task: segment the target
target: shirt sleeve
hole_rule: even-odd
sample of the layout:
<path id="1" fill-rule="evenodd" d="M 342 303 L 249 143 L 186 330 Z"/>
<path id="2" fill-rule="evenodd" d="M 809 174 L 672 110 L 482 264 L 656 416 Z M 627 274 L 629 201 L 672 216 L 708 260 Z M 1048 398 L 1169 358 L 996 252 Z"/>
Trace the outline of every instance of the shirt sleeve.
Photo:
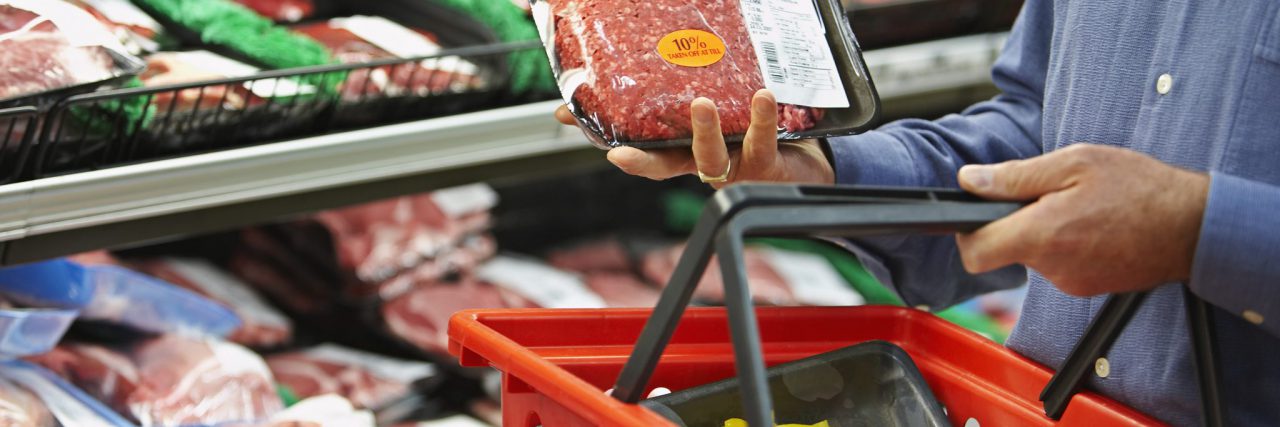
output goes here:
<path id="1" fill-rule="evenodd" d="M 1188 286 L 1203 299 L 1256 325 L 1275 335 L 1280 336 L 1280 264 L 1275 257 L 1280 251 L 1280 187 L 1257 182 L 1217 172 L 1212 172 L 1209 192 Z"/>
<path id="2" fill-rule="evenodd" d="M 990 100 L 976 104 L 961 112 L 932 121 L 913 119 L 897 121 L 865 134 L 827 140 L 838 184 L 932 187 L 957 187 L 956 173 L 965 163 L 985 164 L 1032 157 L 1042 153 L 1042 105 L 1053 26 L 1053 6 L 1050 0 L 1032 0 L 1025 3 L 1000 56 L 993 67 L 992 78 L 1002 94 Z M 940 308 L 952 305 L 977 294 L 1014 287 L 1026 282 L 1025 269 L 1016 266 L 977 276 L 965 274 L 953 237 L 887 237 L 857 240 L 854 252 L 877 278 L 895 289 L 908 305 Z"/>

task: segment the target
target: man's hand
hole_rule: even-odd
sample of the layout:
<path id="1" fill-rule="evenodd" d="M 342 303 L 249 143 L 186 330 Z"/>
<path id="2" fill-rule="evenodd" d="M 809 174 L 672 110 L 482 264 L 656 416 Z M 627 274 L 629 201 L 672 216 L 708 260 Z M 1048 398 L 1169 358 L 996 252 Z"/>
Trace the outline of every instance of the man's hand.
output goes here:
<path id="1" fill-rule="evenodd" d="M 696 98 L 689 106 L 693 128 L 692 148 L 677 148 L 650 150 L 622 147 L 611 149 L 607 155 L 608 160 L 626 173 L 658 180 L 695 173 L 699 170 L 706 176 L 718 176 L 729 170 L 727 182 L 711 184 L 717 188 L 738 181 L 763 181 L 830 184 L 834 182 L 834 171 L 817 140 L 778 142 L 777 137 L 777 103 L 769 90 L 760 90 L 751 99 L 751 123 L 744 139 L 741 150 L 729 151 L 723 138 L 716 105 L 707 98 Z M 556 111 L 557 120 L 565 124 L 576 124 L 575 119 L 565 106 Z"/>
<path id="2" fill-rule="evenodd" d="M 1016 263 L 1035 269 L 1067 294 L 1082 296 L 1150 289 L 1162 283 L 1188 279 L 1206 201 L 1209 180 L 1206 175 L 1179 169 L 1132 151 L 1105 146 L 1079 144 L 1035 158 L 983 166 L 965 166 L 958 175 L 962 188 L 986 198 L 1005 200 L 1037 200 L 1021 210 L 971 233 L 956 236 L 965 269 L 976 274 Z"/>

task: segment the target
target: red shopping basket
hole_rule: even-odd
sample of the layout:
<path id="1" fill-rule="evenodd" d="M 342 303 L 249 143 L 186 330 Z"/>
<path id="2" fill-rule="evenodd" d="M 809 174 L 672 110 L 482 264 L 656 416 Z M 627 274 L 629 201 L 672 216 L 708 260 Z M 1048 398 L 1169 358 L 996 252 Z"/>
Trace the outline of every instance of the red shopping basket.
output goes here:
<path id="1" fill-rule="evenodd" d="M 638 405 L 624 403 L 604 393 L 617 377 L 651 312 L 643 309 L 512 309 L 463 311 L 455 315 L 449 324 L 450 350 L 466 366 L 491 366 L 502 372 L 501 397 L 504 427 L 561 426 L 674 426 L 667 419 Z M 860 307 L 776 307 L 756 309 L 765 361 L 770 367 L 872 339 L 892 342 L 907 351 L 956 426 L 966 425 L 970 417 L 987 426 L 1021 426 L 1056 425 L 1044 413 L 1038 397 L 1053 372 L 989 340 L 928 313 L 903 307 L 868 306 Z M 725 308 L 691 308 L 685 313 L 653 375 L 650 385 L 676 391 L 735 376 L 734 353 Z M 1076 394 L 1058 425 L 1073 426 L 1156 425 L 1155 420 L 1098 394 L 1084 392 Z"/>
<path id="2" fill-rule="evenodd" d="M 752 426 L 764 426 L 774 413 L 764 368 L 871 340 L 884 340 L 900 346 L 909 354 L 955 424 L 969 426 L 972 419 L 980 425 L 1151 425 L 1158 421 L 1108 399 L 1079 389 L 1088 365 L 1108 348 L 1142 299 L 1141 293 L 1112 296 L 1055 377 L 1052 371 L 987 340 L 926 313 L 898 307 L 814 308 L 752 308 L 742 261 L 744 236 L 801 236 L 817 233 L 855 237 L 891 233 L 950 233 L 972 230 L 1021 208 L 1019 204 L 982 201 L 956 191 L 774 185 L 739 185 L 720 190 L 707 206 L 661 298 L 653 310 L 495 310 L 459 312 L 449 323 L 450 349 L 465 366 L 492 366 L 503 372 L 504 426 L 673 426 L 667 419 L 636 404 L 654 386 L 676 391 L 732 377 L 740 381 L 743 414 Z M 1203 301 L 1187 297 L 1206 418 L 1210 425 L 1222 425 L 1210 321 L 1205 321 Z M 697 281 L 709 263 L 713 249 L 719 259 L 726 309 L 686 309 Z M 602 393 L 616 377 L 610 396 Z"/>

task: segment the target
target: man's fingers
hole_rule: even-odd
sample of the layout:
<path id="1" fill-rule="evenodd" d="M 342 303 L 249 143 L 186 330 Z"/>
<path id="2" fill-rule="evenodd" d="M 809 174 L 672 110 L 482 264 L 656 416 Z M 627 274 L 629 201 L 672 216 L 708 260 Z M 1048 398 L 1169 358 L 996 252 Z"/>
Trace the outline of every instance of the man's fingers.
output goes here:
<path id="1" fill-rule="evenodd" d="M 958 234 L 956 237 L 962 260 L 966 271 L 976 274 L 990 271 L 1016 263 L 1025 263 L 1043 239 L 1041 235 L 1044 228 L 1037 226 L 1037 213 L 1036 204 L 1022 209 L 1006 217 L 991 223 L 971 233 Z"/>
<path id="2" fill-rule="evenodd" d="M 727 176 L 730 171 L 730 159 L 727 148 L 723 138 L 721 127 L 715 104 L 707 98 L 697 98 L 690 104 L 690 110 L 693 133 L 692 151 L 697 170 L 709 177 Z"/>
<path id="3" fill-rule="evenodd" d="M 656 180 L 662 180 L 681 175 L 689 174 L 694 172 L 693 159 L 688 151 L 679 149 L 642 150 L 631 147 L 617 147 L 608 151 L 606 159 L 628 174 L 645 177 Z"/>
<path id="4" fill-rule="evenodd" d="M 575 118 L 569 110 L 566 105 L 561 105 L 555 112 L 555 118 L 563 124 L 568 125 L 573 125 L 577 123 Z"/>
<path id="5" fill-rule="evenodd" d="M 742 160 L 738 166 L 740 170 L 761 171 L 772 170 L 772 164 L 777 157 L 778 144 L 777 137 L 777 105 L 773 95 L 768 89 L 763 89 L 755 93 L 751 101 L 751 122 L 744 138 Z"/>
<path id="6" fill-rule="evenodd" d="M 993 165 L 971 165 L 961 168 L 958 177 L 961 188 L 987 198 L 1002 200 L 1033 200 L 1045 194 L 1067 188 L 1075 183 L 1079 174 L 1090 165 L 1091 149 L 1066 149 L 1025 160 L 1016 160 Z"/>

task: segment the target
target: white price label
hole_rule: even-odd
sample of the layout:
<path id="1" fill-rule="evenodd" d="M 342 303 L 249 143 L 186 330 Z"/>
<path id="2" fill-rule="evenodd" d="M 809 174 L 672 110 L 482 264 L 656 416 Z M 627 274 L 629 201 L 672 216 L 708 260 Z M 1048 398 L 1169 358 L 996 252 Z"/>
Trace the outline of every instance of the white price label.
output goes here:
<path id="1" fill-rule="evenodd" d="M 509 256 L 499 256 L 478 268 L 476 273 L 479 278 L 515 292 L 545 308 L 606 308 L 605 302 L 588 288 L 578 276 L 553 268 L 542 263 Z"/>
<path id="2" fill-rule="evenodd" d="M 850 105 L 831 50 L 826 38 L 826 32 L 813 0 L 741 0 L 741 8 L 764 79 L 766 87 L 772 91 L 779 103 L 824 108 L 846 108 Z"/>
<path id="3" fill-rule="evenodd" d="M 42 19 L 53 22 L 60 32 L 72 46 L 88 47 L 93 46 L 103 46 L 121 52 L 126 51 L 117 38 L 95 18 L 83 9 L 62 1 L 36 0 L 2 0 L 0 4 L 7 4 L 17 8 L 29 11 L 41 17 L 32 22 L 36 24 Z"/>
<path id="4" fill-rule="evenodd" d="M 433 55 L 441 51 L 442 47 L 422 34 L 384 18 L 372 16 L 352 16 L 354 17 L 332 19 L 329 24 L 335 28 L 345 29 L 373 45 L 400 58 L 407 58 Z M 454 56 L 440 58 L 434 58 L 421 61 L 424 67 L 452 73 L 473 74 L 477 73 L 477 67 L 472 63 Z"/>
<path id="5" fill-rule="evenodd" d="M 99 12 L 104 16 L 111 21 L 119 24 L 136 26 L 145 28 L 158 32 L 162 28 L 160 24 L 136 6 L 131 3 L 127 0 L 81 0 Z"/>
<path id="6" fill-rule="evenodd" d="M 435 374 L 435 366 L 429 363 L 400 360 L 327 343 L 303 351 L 307 355 L 317 359 L 334 363 L 356 366 L 366 369 L 376 376 L 387 379 L 396 380 L 414 380 L 431 376 Z"/>
<path id="7" fill-rule="evenodd" d="M 802 303 L 811 305 L 834 306 L 845 306 L 860 305 L 865 302 L 861 295 L 851 289 L 846 281 L 830 264 L 826 259 L 820 256 L 806 253 L 768 248 L 761 248 L 772 268 L 790 285 L 793 296 Z"/>
<path id="8" fill-rule="evenodd" d="M 443 189 L 431 193 L 431 199 L 449 218 L 457 218 L 469 214 L 489 210 L 496 206 L 498 202 L 498 194 L 489 185 L 481 183 L 467 185 Z"/>

